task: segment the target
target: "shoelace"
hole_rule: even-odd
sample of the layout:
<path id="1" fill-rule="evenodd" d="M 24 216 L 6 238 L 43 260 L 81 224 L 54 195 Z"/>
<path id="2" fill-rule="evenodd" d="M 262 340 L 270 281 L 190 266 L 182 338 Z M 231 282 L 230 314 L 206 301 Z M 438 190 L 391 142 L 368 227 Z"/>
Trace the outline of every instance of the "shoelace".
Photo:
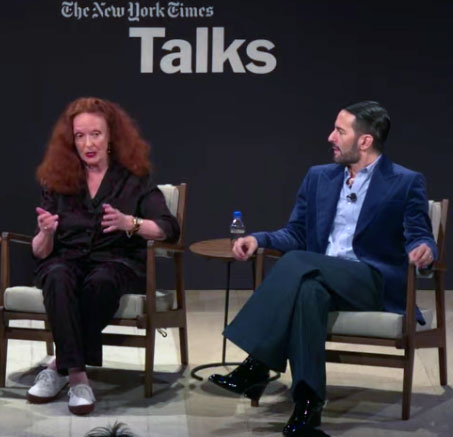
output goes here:
<path id="1" fill-rule="evenodd" d="M 88 400 L 93 401 L 95 401 L 95 398 L 92 392 L 89 388 L 90 387 L 82 386 L 77 386 L 73 387 L 70 387 L 69 392 L 68 391 L 69 396 L 74 396 Z"/>
<path id="2" fill-rule="evenodd" d="M 35 383 L 37 383 L 41 381 L 41 380 L 46 383 L 51 381 L 54 380 L 53 376 L 54 375 L 49 372 L 45 371 L 41 371 L 36 377 L 35 379 Z"/>

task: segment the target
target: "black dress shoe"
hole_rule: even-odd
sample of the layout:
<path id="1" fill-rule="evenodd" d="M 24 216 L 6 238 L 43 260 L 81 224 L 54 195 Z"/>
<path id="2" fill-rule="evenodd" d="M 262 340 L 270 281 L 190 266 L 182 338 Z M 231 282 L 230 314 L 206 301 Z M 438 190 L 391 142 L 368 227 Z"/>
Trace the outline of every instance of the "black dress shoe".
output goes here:
<path id="1" fill-rule="evenodd" d="M 320 429 L 315 429 L 310 427 L 306 427 L 297 431 L 297 433 L 292 435 L 299 437 L 330 437 L 329 435 L 324 432 Z"/>
<path id="2" fill-rule="evenodd" d="M 327 435 L 320 430 L 313 429 L 321 424 L 321 417 L 322 409 L 324 404 L 323 401 L 319 400 L 308 399 L 308 400 L 297 402 L 295 406 L 294 411 L 283 430 L 283 434 L 285 437 L 296 436 L 306 436 Z"/>
<path id="3" fill-rule="evenodd" d="M 209 380 L 220 387 L 237 394 L 243 394 L 252 400 L 252 404 L 257 406 L 259 399 L 264 391 L 269 381 L 269 368 L 257 360 L 249 356 L 248 358 L 229 374 L 225 375 L 214 374 L 209 377 Z"/>

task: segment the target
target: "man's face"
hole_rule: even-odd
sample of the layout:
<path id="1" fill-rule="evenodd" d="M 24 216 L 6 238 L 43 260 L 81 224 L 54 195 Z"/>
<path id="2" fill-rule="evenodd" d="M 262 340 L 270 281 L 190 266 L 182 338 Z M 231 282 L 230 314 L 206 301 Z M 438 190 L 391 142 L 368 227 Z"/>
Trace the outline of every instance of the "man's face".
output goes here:
<path id="1" fill-rule="evenodd" d="M 360 154 L 358 146 L 358 140 L 359 136 L 355 131 L 353 127 L 353 123 L 355 119 L 354 115 L 342 109 L 339 113 L 335 122 L 334 129 L 328 137 L 328 141 L 332 144 L 333 158 L 334 162 L 341 164 L 348 165 L 353 164 L 358 162 L 360 158 Z"/>

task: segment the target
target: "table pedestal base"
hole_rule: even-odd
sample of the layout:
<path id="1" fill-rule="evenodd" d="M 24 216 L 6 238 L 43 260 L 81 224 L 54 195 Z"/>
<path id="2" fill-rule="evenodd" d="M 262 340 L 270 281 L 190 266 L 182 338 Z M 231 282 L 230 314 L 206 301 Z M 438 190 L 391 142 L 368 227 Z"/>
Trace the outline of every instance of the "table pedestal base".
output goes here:
<path id="1" fill-rule="evenodd" d="M 204 364 L 194 367 L 191 371 L 190 376 L 198 380 L 202 381 L 203 379 L 202 377 L 197 375 L 197 372 L 209 368 L 220 367 L 233 366 L 237 366 L 241 364 L 240 362 L 220 362 L 216 363 L 212 363 Z"/>
<path id="2" fill-rule="evenodd" d="M 234 366 L 238 366 L 242 363 L 240 362 L 220 362 L 216 363 L 212 363 L 204 364 L 194 367 L 191 371 L 190 376 L 198 380 L 202 381 L 203 379 L 201 376 L 197 375 L 197 372 L 209 368 L 219 367 Z M 280 373 L 275 371 L 275 375 L 270 378 L 269 381 L 273 381 L 279 379 L 280 377 Z"/>

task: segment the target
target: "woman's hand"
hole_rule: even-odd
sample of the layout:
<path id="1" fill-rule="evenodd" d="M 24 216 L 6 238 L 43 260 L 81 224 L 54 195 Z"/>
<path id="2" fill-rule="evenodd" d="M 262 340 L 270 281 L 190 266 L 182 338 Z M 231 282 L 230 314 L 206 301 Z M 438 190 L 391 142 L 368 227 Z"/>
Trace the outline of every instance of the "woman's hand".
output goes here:
<path id="1" fill-rule="evenodd" d="M 36 207 L 36 213 L 38 214 L 37 219 L 38 226 L 41 232 L 46 235 L 51 236 L 55 233 L 58 226 L 58 220 L 59 218 L 57 214 L 54 215 L 40 207 Z"/>
<path id="2" fill-rule="evenodd" d="M 134 226 L 133 215 L 126 215 L 117 209 L 113 208 L 110 204 L 103 204 L 103 215 L 101 224 L 104 228 L 103 232 L 106 233 L 118 230 L 129 232 Z M 143 220 L 136 234 L 148 240 L 163 240 L 166 238 L 165 234 L 162 230 L 153 220 L 143 219 Z"/>
<path id="3" fill-rule="evenodd" d="M 126 215 L 122 213 L 117 209 L 113 208 L 110 204 L 103 204 L 103 215 L 102 219 L 101 226 L 104 227 L 103 232 L 105 233 L 112 232 L 118 230 L 126 231 L 130 231 L 133 226 L 133 219 L 131 215 Z"/>
<path id="4" fill-rule="evenodd" d="M 50 255 L 53 250 L 54 242 L 54 235 L 57 229 L 59 216 L 56 214 L 52 214 L 40 207 L 36 207 L 37 218 L 37 222 L 39 229 L 39 233 L 35 235 L 32 241 L 32 250 L 34 255 L 39 258 L 43 259 Z"/>

